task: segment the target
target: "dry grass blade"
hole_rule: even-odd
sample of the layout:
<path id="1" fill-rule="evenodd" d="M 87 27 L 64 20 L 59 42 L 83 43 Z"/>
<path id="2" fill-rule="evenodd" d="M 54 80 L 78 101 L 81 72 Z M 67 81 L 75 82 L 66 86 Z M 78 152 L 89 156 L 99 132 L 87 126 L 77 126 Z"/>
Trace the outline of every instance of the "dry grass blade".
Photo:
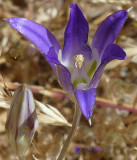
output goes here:
<path id="1" fill-rule="evenodd" d="M 38 116 L 39 122 L 45 125 L 50 125 L 63 126 L 69 126 L 70 128 L 71 124 L 67 122 L 60 121 L 54 118 L 49 116 L 50 115 L 44 115 L 46 114 L 39 113 Z"/>
<path id="2" fill-rule="evenodd" d="M 38 118 L 41 123 L 47 125 L 49 124 L 61 126 L 71 126 L 71 124 L 67 122 L 67 121 L 61 114 L 58 110 L 53 107 L 49 105 L 45 105 L 40 102 L 39 102 L 35 100 L 36 104 L 36 106 L 44 113 L 40 113 L 39 111 L 38 116 Z M 3 98 L 0 92 L 0 107 L 5 109 L 9 109 L 10 107 L 10 101 L 9 99 L 5 99 L 4 96 Z"/>
<path id="3" fill-rule="evenodd" d="M 11 98 L 12 97 L 12 93 L 9 90 L 3 79 L 4 80 L 1 74 L 0 74 L 0 79 L 2 82 L 4 87 L 4 89 L 2 89 L 3 94 L 5 97 L 8 97 Z M 5 89 L 5 90 L 4 90 Z"/>
<path id="4" fill-rule="evenodd" d="M 0 107 L 5 109 L 9 109 L 10 107 L 10 105 L 8 101 L 4 101 L 6 100 L 0 98 Z"/>
<path id="5" fill-rule="evenodd" d="M 134 63 L 137 64 L 137 55 L 133 56 L 134 57 L 130 60 Z"/>
<path id="6" fill-rule="evenodd" d="M 3 88 L 0 87 L 0 107 L 3 108 L 7 109 L 10 108 L 10 99 L 11 99 L 6 93 Z"/>
<path id="7" fill-rule="evenodd" d="M 39 113 L 38 117 L 40 122 L 46 125 L 50 124 L 54 125 L 65 126 L 63 125 L 71 126 L 71 124 L 67 122 L 67 121 L 63 116 L 57 109 L 50 105 L 45 105 L 40 102 L 35 100 L 36 105 L 40 110 L 42 113 Z"/>
<path id="8" fill-rule="evenodd" d="M 0 80 L 2 81 L 2 85 L 4 86 L 0 86 L 0 107 L 7 109 L 10 107 L 10 102 L 12 95 L 12 94 L 8 89 L 8 87 L 7 87 L 1 74 L 0 75 Z"/>
<path id="9" fill-rule="evenodd" d="M 36 106 L 38 106 L 38 108 L 44 113 L 39 113 L 38 116 L 39 120 L 42 124 L 46 124 L 46 125 L 50 124 L 54 125 L 65 126 L 63 125 L 71 126 L 71 124 L 67 122 L 67 121 L 63 116 L 57 109 L 50 105 L 45 105 L 40 102 L 35 100 Z M 1 87 L 0 92 L 0 107 L 2 108 L 9 109 L 10 107 L 10 103 L 12 94 L 8 89 L 5 84 L 4 82 L 4 87 Z"/>

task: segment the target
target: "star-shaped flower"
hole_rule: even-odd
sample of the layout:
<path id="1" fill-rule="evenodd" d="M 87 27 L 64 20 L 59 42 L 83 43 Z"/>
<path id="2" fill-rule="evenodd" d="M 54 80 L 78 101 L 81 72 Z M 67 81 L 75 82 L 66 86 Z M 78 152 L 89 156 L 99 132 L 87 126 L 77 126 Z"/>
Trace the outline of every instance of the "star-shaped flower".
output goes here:
<path id="1" fill-rule="evenodd" d="M 72 3 L 70 7 L 71 9 L 70 16 L 64 35 L 64 45 L 63 50 L 59 43 L 51 32 L 47 29 L 41 25 L 33 21 L 26 19 L 18 17 L 14 17 L 7 19 L 7 20 L 12 27 L 18 31 L 35 45 L 39 50 L 51 66 L 58 79 L 59 82 L 63 89 L 67 91 L 69 94 L 74 96 L 83 114 L 86 118 L 90 120 L 92 115 L 95 101 L 96 93 L 96 88 L 100 79 L 105 66 L 111 61 L 115 59 L 123 60 L 126 56 L 126 55 L 122 48 L 114 43 L 117 37 L 117 36 L 125 22 L 128 14 L 128 10 L 120 10 L 114 13 L 109 16 L 101 23 L 96 32 L 90 47 L 87 43 L 89 28 L 88 23 L 85 18 L 81 10 L 77 4 Z"/>

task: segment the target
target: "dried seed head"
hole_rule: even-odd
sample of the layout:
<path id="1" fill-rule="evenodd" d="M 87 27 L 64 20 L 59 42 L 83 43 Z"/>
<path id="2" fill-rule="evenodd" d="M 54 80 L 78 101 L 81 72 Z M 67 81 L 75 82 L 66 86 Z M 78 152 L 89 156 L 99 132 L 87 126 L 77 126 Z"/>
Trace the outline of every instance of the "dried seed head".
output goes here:
<path id="1" fill-rule="evenodd" d="M 24 157 L 26 151 L 29 145 L 30 145 L 36 130 L 38 126 L 38 121 L 35 108 L 34 99 L 31 91 L 29 87 L 25 85 L 23 85 L 19 87 L 14 94 L 11 102 L 10 109 L 8 114 L 6 123 L 5 127 L 9 138 L 10 143 L 12 147 L 18 156 L 19 157 Z"/>

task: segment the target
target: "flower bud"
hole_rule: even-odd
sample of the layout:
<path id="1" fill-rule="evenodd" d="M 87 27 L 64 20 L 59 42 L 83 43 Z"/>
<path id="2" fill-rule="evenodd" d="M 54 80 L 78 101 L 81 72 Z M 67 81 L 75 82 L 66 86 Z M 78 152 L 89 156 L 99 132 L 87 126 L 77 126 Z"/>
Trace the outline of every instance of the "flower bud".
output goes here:
<path id="1" fill-rule="evenodd" d="M 14 94 L 11 102 L 10 109 L 8 113 L 7 119 L 5 127 L 7 132 L 10 143 L 17 155 L 18 155 L 19 159 L 26 159 L 24 158 L 23 158 L 28 147 L 31 143 L 36 130 L 38 126 L 38 121 L 35 108 L 34 99 L 30 88 L 26 85 L 23 85 L 19 87 Z"/>

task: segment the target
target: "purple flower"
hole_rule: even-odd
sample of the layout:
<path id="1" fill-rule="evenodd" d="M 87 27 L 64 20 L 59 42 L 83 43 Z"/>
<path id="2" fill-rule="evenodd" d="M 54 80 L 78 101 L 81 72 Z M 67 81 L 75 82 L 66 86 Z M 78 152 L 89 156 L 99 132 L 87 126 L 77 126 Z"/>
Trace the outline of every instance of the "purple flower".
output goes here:
<path id="1" fill-rule="evenodd" d="M 83 115 L 88 119 L 91 118 L 94 106 L 96 94 L 96 88 L 101 77 L 104 67 L 111 61 L 115 59 L 123 60 L 126 56 L 126 55 L 122 48 L 114 43 L 118 34 L 126 20 L 128 14 L 128 10 L 120 10 L 107 17 L 100 25 L 97 30 L 93 39 L 91 46 L 87 44 L 89 28 L 88 23 L 85 18 L 81 10 L 77 4 L 72 3 L 70 7 L 71 9 L 70 16 L 64 35 L 64 45 L 63 50 L 59 43 L 50 31 L 44 27 L 37 23 L 23 18 L 15 17 L 7 19 L 7 20 L 12 27 L 18 31 L 35 45 L 39 50 L 51 66 L 53 70 L 56 75 L 61 86 L 71 95 L 75 97 Z"/>

